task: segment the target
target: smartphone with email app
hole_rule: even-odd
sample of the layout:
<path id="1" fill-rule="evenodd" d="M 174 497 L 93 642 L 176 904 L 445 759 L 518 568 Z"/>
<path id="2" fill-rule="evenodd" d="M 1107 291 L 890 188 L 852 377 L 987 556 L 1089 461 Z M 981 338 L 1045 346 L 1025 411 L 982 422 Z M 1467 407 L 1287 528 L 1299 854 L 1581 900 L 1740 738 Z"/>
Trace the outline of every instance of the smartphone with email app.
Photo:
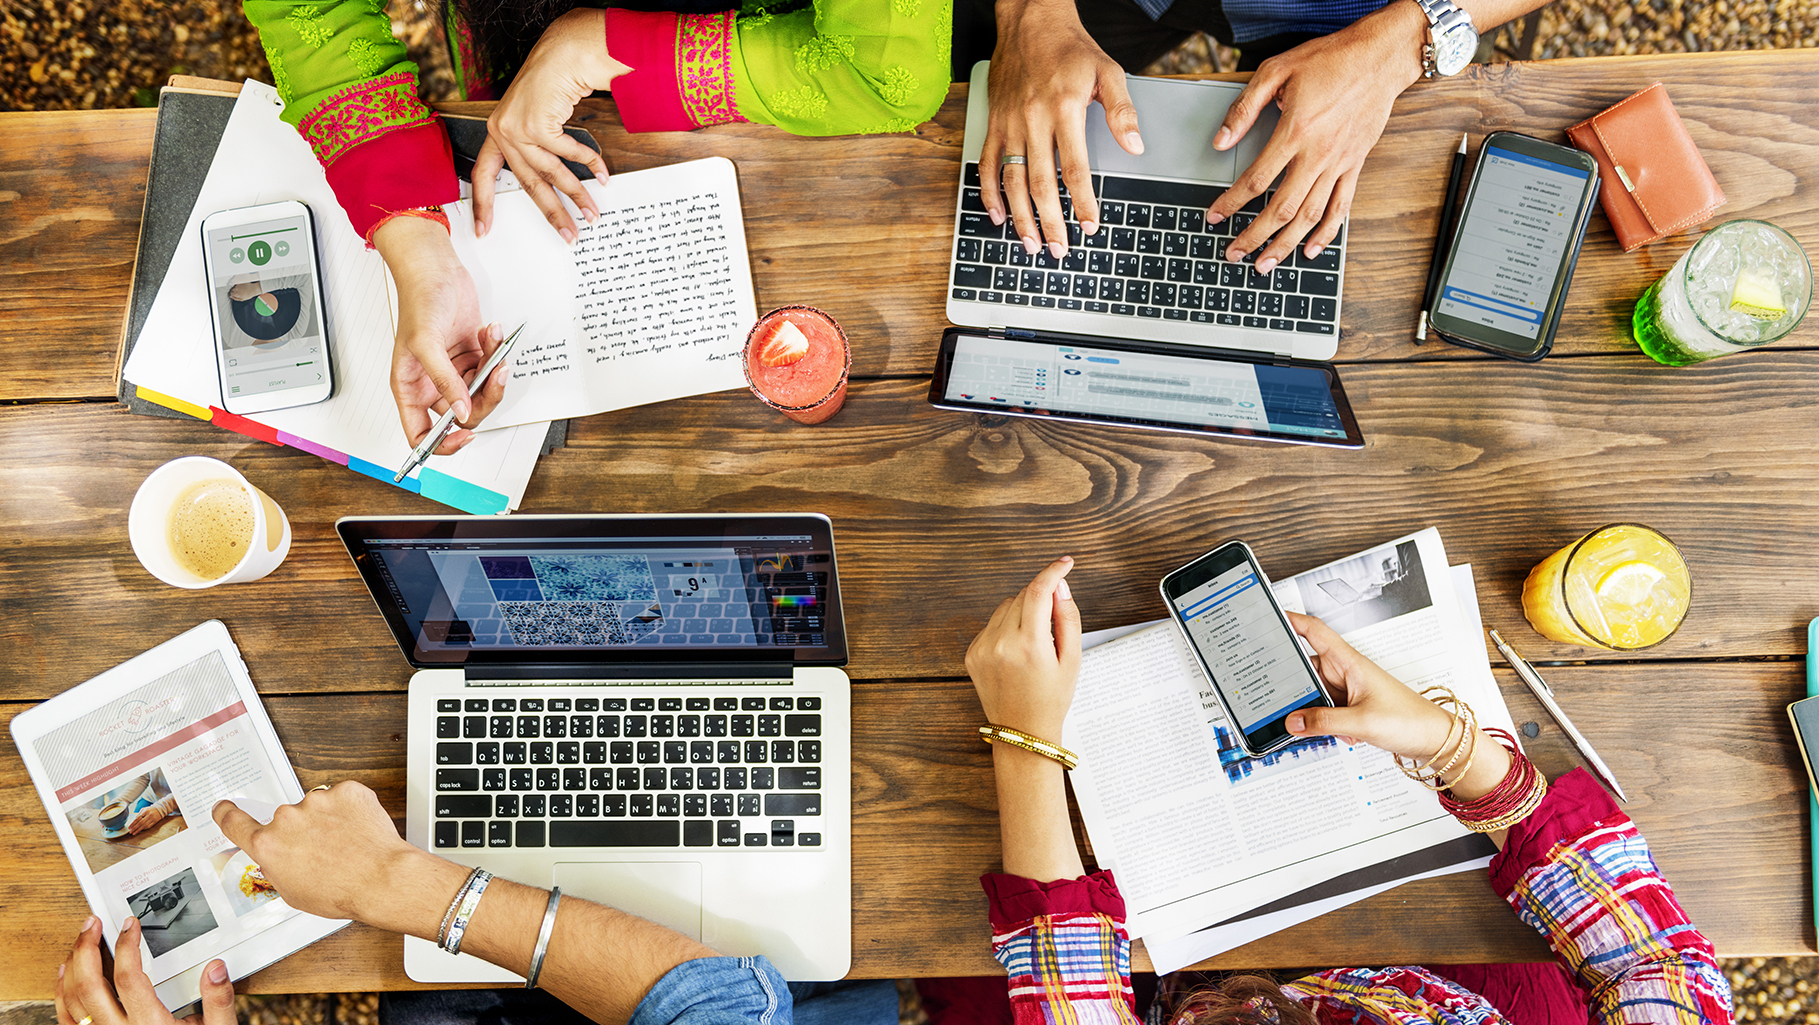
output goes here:
<path id="1" fill-rule="evenodd" d="M 290 200 L 210 214 L 202 223 L 204 263 L 223 410 L 246 415 L 327 400 L 334 392 L 327 316 L 313 218 L 307 204 Z"/>
<path id="2" fill-rule="evenodd" d="M 1286 730 L 1286 720 L 1291 712 L 1310 707 L 1332 707 L 1333 703 L 1299 638 L 1293 631 L 1251 549 L 1241 541 L 1232 541 L 1162 578 L 1161 594 L 1234 729 L 1237 745 L 1249 756 L 1258 757 L 1290 744 L 1297 738 Z"/>
<path id="3" fill-rule="evenodd" d="M 1595 160 L 1584 152 L 1515 133 L 1499 131 L 1484 141 L 1445 261 L 1430 323 L 1448 342 L 1524 362 L 1538 361 L 1550 351 L 1600 182 Z"/>

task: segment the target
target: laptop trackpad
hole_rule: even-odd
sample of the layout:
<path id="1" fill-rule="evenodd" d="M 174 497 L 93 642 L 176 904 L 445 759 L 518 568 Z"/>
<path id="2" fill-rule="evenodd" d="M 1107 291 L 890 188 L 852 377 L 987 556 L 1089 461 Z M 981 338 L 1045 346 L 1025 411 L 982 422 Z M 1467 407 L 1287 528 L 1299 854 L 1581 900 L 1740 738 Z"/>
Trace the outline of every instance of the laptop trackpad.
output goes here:
<path id="1" fill-rule="evenodd" d="M 552 868 L 552 884 L 561 888 L 565 895 L 578 896 L 656 922 L 697 941 L 702 937 L 701 892 L 701 866 L 696 863 L 657 862 L 653 863 L 557 863 Z"/>

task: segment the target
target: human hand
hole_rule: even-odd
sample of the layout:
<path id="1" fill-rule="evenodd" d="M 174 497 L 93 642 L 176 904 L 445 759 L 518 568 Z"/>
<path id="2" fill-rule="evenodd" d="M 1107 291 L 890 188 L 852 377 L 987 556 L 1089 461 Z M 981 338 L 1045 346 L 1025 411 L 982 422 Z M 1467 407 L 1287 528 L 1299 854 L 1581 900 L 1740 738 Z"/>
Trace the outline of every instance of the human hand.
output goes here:
<path id="1" fill-rule="evenodd" d="M 1270 202 L 1229 245 L 1226 258 L 1236 261 L 1256 251 L 1255 265 L 1262 274 L 1272 271 L 1305 237 L 1305 255 L 1315 256 L 1337 236 L 1352 204 L 1360 168 L 1382 132 L 1396 97 L 1422 74 L 1418 55 L 1427 24 L 1417 4 L 1392 4 L 1342 30 L 1310 41 L 1263 62 L 1230 110 L 1214 138 L 1214 149 L 1229 150 L 1243 138 L 1267 104 L 1275 102 L 1282 113 L 1278 124 L 1258 158 L 1207 210 L 1207 223 L 1221 222 L 1268 189 L 1280 172 L 1284 178 Z"/>
<path id="2" fill-rule="evenodd" d="M 1298 736 L 1336 735 L 1349 742 L 1355 739 L 1407 758 L 1426 761 L 1447 744 L 1453 732 L 1452 715 L 1420 695 L 1355 650 L 1320 619 L 1289 612 L 1292 627 L 1315 649 L 1314 665 L 1341 707 L 1304 709 L 1290 714 L 1286 724 L 1288 731 Z"/>
<path id="3" fill-rule="evenodd" d="M 588 166 L 603 184 L 609 172 L 601 155 L 564 134 L 563 127 L 579 101 L 595 91 L 610 88 L 613 79 L 631 68 L 611 58 L 606 51 L 603 9 L 572 10 L 550 24 L 526 58 L 504 96 L 488 118 L 488 135 L 476 160 L 472 176 L 476 236 L 484 236 L 491 227 L 496 174 L 507 164 L 554 229 L 572 246 L 577 238 L 576 228 L 558 193 L 568 195 L 590 223 L 598 217 L 598 206 L 573 173 L 562 162 L 563 158 Z"/>
<path id="4" fill-rule="evenodd" d="M 68 958 L 59 968 L 54 993 L 57 1025 L 73 1025 L 90 1020 L 98 1025 L 170 1025 L 178 1020 L 168 1012 L 142 967 L 141 929 L 137 918 L 129 918 L 116 943 L 113 978 L 110 984 L 100 951 L 102 926 L 97 918 L 90 916 L 82 929 Z M 217 958 L 206 965 L 200 981 L 202 1012 L 181 1020 L 192 1025 L 235 1025 L 234 990 L 224 962 Z"/>
<path id="5" fill-rule="evenodd" d="M 1000 177 L 1009 202 L 1009 213 L 1027 251 L 1033 255 L 1044 238 L 1056 260 L 1068 253 L 1067 232 L 1056 181 L 1056 156 L 1083 234 L 1095 234 L 1100 210 L 1093 191 L 1085 131 L 1085 108 L 1096 99 L 1102 104 L 1113 136 L 1129 153 L 1143 153 L 1136 111 L 1130 100 L 1123 69 L 1097 45 L 1083 27 L 1071 0 L 999 0 L 996 7 L 999 34 L 990 67 L 988 127 L 980 157 L 981 198 L 993 223 L 1002 224 L 1006 218 L 1005 197 L 1000 194 Z M 1005 154 L 1025 156 L 1028 165 L 1000 165 Z"/>
<path id="6" fill-rule="evenodd" d="M 136 834 L 155 826 L 167 817 L 165 812 L 155 803 L 142 809 L 129 820 L 126 830 L 129 834 Z"/>
<path id="7" fill-rule="evenodd" d="M 1058 739 L 1075 690 L 1081 659 L 1079 610 L 1064 579 L 1073 567 L 1073 559 L 1065 556 L 1048 565 L 1021 591 L 1003 601 L 966 651 L 965 662 L 989 722 L 1026 732 L 1052 742 Z"/>
<path id="8" fill-rule="evenodd" d="M 439 223 L 418 217 L 396 217 L 383 224 L 372 237 L 391 271 L 398 290 L 399 321 L 394 346 L 391 385 L 407 441 L 414 447 L 431 429 L 434 418 L 453 405 L 460 428 L 474 428 L 502 400 L 510 365 L 503 362 L 471 401 L 467 382 L 504 339 L 496 324 L 483 331 L 474 280 L 456 256 L 446 231 Z M 452 430 L 434 454 L 450 455 L 474 440 L 472 429 Z"/>
<path id="9" fill-rule="evenodd" d="M 268 825 L 261 825 L 231 801 L 221 801 L 213 807 L 213 818 L 225 836 L 257 864 L 264 877 L 293 908 L 327 918 L 352 918 L 393 931 L 423 935 L 426 898 L 429 935 L 437 928 L 438 900 L 444 905 L 467 871 L 409 844 L 399 834 L 371 789 L 347 779 L 324 791 L 311 791 L 299 804 L 278 806 Z M 446 879 L 452 869 L 454 882 Z"/>

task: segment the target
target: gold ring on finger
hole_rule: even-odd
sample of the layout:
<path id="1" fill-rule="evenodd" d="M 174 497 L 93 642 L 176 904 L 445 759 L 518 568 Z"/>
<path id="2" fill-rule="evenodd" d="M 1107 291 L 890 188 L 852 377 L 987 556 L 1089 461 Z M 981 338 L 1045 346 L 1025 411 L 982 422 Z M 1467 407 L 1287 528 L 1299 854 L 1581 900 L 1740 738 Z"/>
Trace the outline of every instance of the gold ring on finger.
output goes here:
<path id="1" fill-rule="evenodd" d="M 312 793 L 320 791 L 326 791 L 331 789 L 331 785 L 327 784 L 321 784 L 311 788 L 309 792 Z"/>
<path id="2" fill-rule="evenodd" d="M 76 1025 L 92 1025 L 93 1017 L 89 1015 L 85 1015 L 83 1018 L 76 1022 Z"/>

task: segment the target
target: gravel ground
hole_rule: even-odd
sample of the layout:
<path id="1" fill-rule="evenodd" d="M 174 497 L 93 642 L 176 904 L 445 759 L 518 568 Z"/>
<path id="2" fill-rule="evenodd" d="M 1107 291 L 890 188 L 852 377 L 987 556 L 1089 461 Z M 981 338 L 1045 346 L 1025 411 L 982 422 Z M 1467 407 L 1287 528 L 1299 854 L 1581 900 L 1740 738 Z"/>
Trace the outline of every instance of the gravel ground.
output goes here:
<path id="1" fill-rule="evenodd" d="M 155 105 L 157 87 L 171 74 L 270 80 L 265 57 L 237 4 L 223 0 L 0 0 L 0 111 L 112 108 Z M 1530 53 L 1521 53 L 1522 23 L 1500 29 L 1482 56 L 1491 60 L 1760 48 L 1819 46 L 1819 0 L 1560 0 L 1541 11 Z M 1725 960 L 1736 996 L 1739 1021 L 1819 1025 L 1819 958 Z M 241 1018 L 250 1025 L 370 1025 L 378 1020 L 376 994 L 344 994 L 336 996 L 242 997 Z M 455 98 L 455 86 L 436 13 L 438 0 L 389 0 L 395 35 L 404 40 L 423 69 L 423 93 L 430 99 Z M 1154 73 L 1203 72 L 1235 68 L 1237 53 L 1199 35 L 1148 70 Z M 0 1004 L 0 1025 L 49 1025 L 55 1021 L 49 1003 Z M 911 990 L 904 1000 L 904 1025 L 922 1020 Z"/>

